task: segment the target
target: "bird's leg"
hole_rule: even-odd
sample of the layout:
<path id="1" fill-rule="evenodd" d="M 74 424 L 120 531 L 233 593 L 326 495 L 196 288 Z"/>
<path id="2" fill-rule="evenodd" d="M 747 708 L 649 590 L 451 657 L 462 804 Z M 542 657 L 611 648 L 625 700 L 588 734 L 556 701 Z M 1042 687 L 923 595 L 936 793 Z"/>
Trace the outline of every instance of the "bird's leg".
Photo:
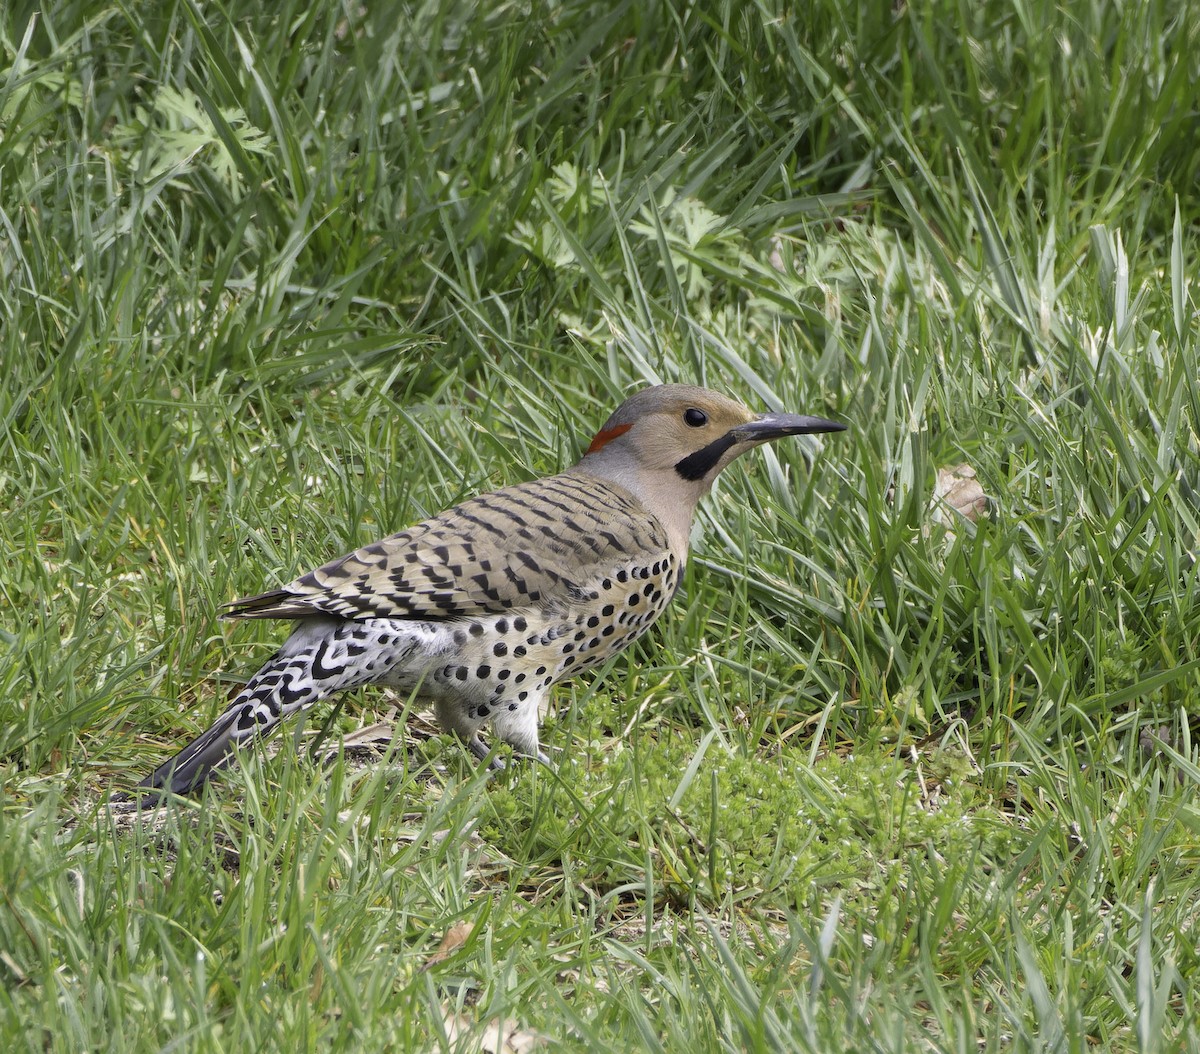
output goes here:
<path id="1" fill-rule="evenodd" d="M 483 741 L 476 732 L 465 741 L 467 747 L 479 762 L 487 762 L 489 769 L 493 771 L 503 771 L 506 767 L 504 761 L 498 756 L 494 755 L 487 745 Z"/>
<path id="2" fill-rule="evenodd" d="M 538 720 L 541 697 L 530 697 L 517 704 L 511 704 L 494 712 L 491 721 L 491 728 L 497 737 L 511 746 L 516 754 L 548 764 L 550 759 L 540 750 Z"/>

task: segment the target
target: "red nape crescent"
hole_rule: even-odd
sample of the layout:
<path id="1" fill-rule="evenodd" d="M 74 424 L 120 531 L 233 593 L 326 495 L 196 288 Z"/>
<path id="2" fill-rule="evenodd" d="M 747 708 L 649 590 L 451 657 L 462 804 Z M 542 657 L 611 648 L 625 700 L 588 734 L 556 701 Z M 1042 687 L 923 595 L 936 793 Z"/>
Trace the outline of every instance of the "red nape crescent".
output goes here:
<path id="1" fill-rule="evenodd" d="M 628 423 L 615 426 L 609 429 L 603 430 L 596 434 L 596 435 L 587 449 L 586 454 L 592 454 L 601 449 L 611 441 L 626 432 L 632 427 L 632 423 Z"/>

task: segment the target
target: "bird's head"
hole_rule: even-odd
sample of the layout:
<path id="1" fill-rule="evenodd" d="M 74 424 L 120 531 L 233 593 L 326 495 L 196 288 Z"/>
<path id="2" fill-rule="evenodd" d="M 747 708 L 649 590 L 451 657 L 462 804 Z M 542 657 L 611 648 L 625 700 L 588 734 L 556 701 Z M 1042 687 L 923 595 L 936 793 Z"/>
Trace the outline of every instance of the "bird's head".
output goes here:
<path id="1" fill-rule="evenodd" d="M 694 386 L 670 384 L 645 388 L 626 399 L 595 435 L 577 470 L 611 479 L 632 491 L 661 518 L 685 518 L 689 523 L 697 501 L 710 489 L 717 475 L 741 454 L 763 443 L 786 436 L 841 431 L 847 426 L 817 417 L 773 413 L 757 414 L 721 393 Z"/>

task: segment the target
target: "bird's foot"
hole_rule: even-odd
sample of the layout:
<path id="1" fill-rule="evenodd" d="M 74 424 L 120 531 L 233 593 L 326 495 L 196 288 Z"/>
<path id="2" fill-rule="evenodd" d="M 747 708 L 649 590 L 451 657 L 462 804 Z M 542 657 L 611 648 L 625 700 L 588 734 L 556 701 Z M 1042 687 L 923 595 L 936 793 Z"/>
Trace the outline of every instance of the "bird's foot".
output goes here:
<path id="1" fill-rule="evenodd" d="M 488 769 L 493 772 L 505 771 L 508 767 L 508 763 L 486 745 L 477 734 L 467 740 L 466 744 L 471 753 L 481 762 L 486 762 Z M 551 759 L 541 750 L 537 748 L 536 753 L 529 753 L 516 749 L 513 757 L 526 757 L 539 763 L 548 766 L 552 765 Z"/>

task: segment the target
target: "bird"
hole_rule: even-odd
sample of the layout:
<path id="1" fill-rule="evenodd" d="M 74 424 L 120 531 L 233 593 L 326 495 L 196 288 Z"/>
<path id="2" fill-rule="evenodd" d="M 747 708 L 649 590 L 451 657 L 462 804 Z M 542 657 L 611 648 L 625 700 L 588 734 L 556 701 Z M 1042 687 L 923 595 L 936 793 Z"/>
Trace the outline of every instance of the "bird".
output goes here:
<path id="1" fill-rule="evenodd" d="M 548 761 L 539 744 L 539 709 L 556 683 L 600 665 L 643 635 L 665 610 L 682 582 L 695 507 L 729 463 L 756 446 L 787 436 L 841 431 L 847 426 L 820 417 L 754 412 L 722 393 L 685 384 L 661 384 L 633 392 L 607 419 L 576 464 L 557 474 L 481 494 L 427 520 L 333 560 L 287 584 L 228 604 L 222 616 L 233 619 L 293 619 L 296 625 L 279 650 L 250 678 L 211 727 L 145 778 L 122 799 L 195 793 L 242 749 L 265 738 L 287 718 L 340 691 L 371 684 L 391 686 L 431 704 L 439 726 L 458 735 L 479 761 L 504 767 L 479 734 L 485 726 L 515 754 Z"/>

